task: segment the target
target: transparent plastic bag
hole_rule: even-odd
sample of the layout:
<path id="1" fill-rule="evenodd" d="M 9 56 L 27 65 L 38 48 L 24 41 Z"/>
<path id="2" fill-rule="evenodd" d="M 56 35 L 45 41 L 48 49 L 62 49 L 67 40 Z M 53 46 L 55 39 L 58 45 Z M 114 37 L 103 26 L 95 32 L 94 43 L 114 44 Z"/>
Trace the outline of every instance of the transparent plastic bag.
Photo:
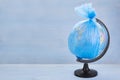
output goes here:
<path id="1" fill-rule="evenodd" d="M 82 5 L 80 7 L 76 7 L 75 10 L 75 11 L 78 15 L 83 17 L 88 19 L 85 19 L 87 20 L 81 21 L 76 24 L 75 25 L 69 36 L 68 41 L 68 46 L 70 50 L 77 58 L 82 59 L 92 59 L 96 57 L 97 55 L 98 57 L 100 45 L 100 39 L 99 26 L 101 26 L 97 24 L 99 23 L 97 23 L 95 18 L 96 14 L 94 9 L 93 9 L 91 4 L 86 4 Z"/>

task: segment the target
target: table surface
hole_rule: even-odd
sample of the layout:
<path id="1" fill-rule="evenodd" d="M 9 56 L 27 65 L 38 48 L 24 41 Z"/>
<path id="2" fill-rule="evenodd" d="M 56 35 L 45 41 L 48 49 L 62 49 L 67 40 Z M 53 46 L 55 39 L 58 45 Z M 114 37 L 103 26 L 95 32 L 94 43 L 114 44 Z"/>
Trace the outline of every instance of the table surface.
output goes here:
<path id="1" fill-rule="evenodd" d="M 93 78 L 81 78 L 74 76 L 74 70 L 81 68 L 82 68 L 82 64 L 1 64 L 0 67 L 0 80 L 120 80 L 120 65 L 118 64 L 88 64 L 90 65 L 89 67 L 93 69 L 96 69 L 98 72 L 98 76 Z"/>

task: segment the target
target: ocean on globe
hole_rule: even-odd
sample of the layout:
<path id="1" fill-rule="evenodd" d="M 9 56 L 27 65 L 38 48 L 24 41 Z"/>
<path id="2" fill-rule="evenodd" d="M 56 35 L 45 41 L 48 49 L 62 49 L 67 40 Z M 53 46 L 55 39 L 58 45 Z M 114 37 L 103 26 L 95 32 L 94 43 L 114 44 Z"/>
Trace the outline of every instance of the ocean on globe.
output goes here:
<path id="1" fill-rule="evenodd" d="M 95 18 L 96 14 L 94 10 L 91 5 L 92 4 L 86 4 L 79 7 L 76 7 L 75 10 L 77 13 L 79 15 L 86 18 L 89 18 L 83 21 L 81 21 L 76 24 L 75 25 L 68 38 L 68 46 L 71 52 L 79 59 L 93 59 L 97 57 L 103 50 L 105 48 L 107 41 L 106 43 L 107 39 L 107 33 L 105 28 L 103 27 L 105 26 L 103 26 L 98 23 L 97 22 Z"/>

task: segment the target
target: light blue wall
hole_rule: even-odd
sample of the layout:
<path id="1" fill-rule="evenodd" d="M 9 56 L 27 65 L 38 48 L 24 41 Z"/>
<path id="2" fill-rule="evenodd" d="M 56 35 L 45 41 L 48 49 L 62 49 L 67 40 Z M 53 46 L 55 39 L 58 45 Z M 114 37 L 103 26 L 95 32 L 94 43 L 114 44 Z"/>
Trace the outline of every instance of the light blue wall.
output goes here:
<path id="1" fill-rule="evenodd" d="M 111 38 L 111 42 L 109 50 L 103 58 L 99 61 L 96 63 L 120 63 L 120 50 L 119 52 L 120 46 L 120 20 L 119 22 L 120 16 L 120 0 L 0 0 L 0 63 L 75 63 L 75 56 L 71 54 L 67 47 L 67 37 L 75 23 L 82 19 L 79 19 L 81 18 L 77 16 L 74 11 L 74 7 L 78 6 L 81 4 L 91 1 L 97 12 L 97 17 L 103 21 L 107 26 L 110 32 Z"/>

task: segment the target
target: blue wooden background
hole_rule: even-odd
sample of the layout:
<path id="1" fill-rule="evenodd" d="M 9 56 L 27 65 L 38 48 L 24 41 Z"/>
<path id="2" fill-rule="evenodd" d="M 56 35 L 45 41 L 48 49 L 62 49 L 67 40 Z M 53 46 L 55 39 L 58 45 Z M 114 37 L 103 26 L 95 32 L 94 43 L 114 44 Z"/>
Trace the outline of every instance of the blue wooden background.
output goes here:
<path id="1" fill-rule="evenodd" d="M 70 53 L 67 46 L 67 39 L 70 32 L 75 23 L 76 23 L 82 19 L 76 15 L 74 11 L 74 7 L 81 5 L 81 4 L 91 2 L 95 8 L 97 13 L 97 17 L 103 21 L 107 26 L 110 32 L 111 38 L 111 42 L 109 50 L 103 58 L 99 61 L 96 63 L 120 63 L 120 50 L 119 52 L 120 46 L 120 20 L 119 22 L 120 16 L 120 0 L 0 0 L 0 63 L 52 63 L 50 64 L 59 63 L 75 63 L 75 56 Z"/>

